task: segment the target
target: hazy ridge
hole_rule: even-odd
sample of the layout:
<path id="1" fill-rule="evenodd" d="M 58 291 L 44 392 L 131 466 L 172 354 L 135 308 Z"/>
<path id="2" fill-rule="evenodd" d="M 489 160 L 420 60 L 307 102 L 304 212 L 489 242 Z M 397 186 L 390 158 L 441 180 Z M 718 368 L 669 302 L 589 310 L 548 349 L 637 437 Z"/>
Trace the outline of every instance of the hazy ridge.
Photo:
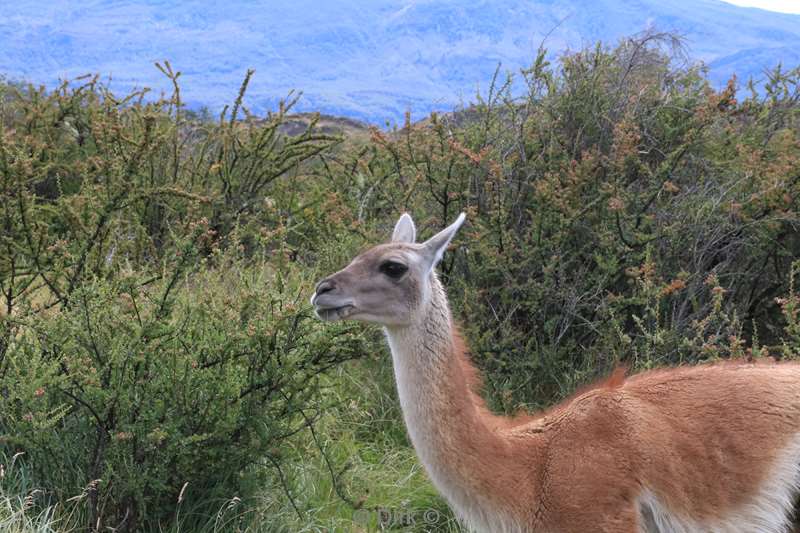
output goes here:
<path id="1" fill-rule="evenodd" d="M 647 0 L 486 0 L 467 3 L 454 0 L 378 0 L 364 3 L 353 0 L 248 2 L 236 0 L 220 3 L 199 0 L 177 3 L 162 0 L 74 2 L 59 0 L 47 3 L 24 0 L 4 6 L 0 29 L 0 72 L 9 77 L 54 85 L 58 79 L 96 71 L 111 79 L 117 91 L 144 85 L 167 90 L 168 83 L 151 63 L 168 58 L 183 74 L 184 97 L 190 105 L 216 107 L 233 99 L 248 66 L 257 69 L 247 99 L 255 113 L 269 109 L 292 88 L 304 91 L 299 110 L 315 110 L 375 122 L 400 121 L 408 108 L 416 119 L 435 109 L 447 109 L 472 98 L 477 87 L 485 87 L 498 63 L 513 71 L 527 64 L 546 35 L 546 47 L 555 53 L 601 40 L 612 43 L 623 36 L 652 27 L 684 34 L 692 59 L 705 61 L 711 68 L 710 79 L 720 85 L 735 71 L 741 79 L 762 76 L 763 69 L 781 62 L 792 67 L 800 63 L 800 17 L 734 6 L 717 0 L 679 0 L 669 3 Z"/>

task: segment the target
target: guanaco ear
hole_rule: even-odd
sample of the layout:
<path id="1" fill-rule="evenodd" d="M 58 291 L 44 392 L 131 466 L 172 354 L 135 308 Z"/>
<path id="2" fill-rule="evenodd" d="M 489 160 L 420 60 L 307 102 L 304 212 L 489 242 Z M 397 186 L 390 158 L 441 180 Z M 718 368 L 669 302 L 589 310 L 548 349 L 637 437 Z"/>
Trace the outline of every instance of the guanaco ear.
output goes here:
<path id="1" fill-rule="evenodd" d="M 416 238 L 416 229 L 413 221 L 411 217 L 408 213 L 404 213 L 397 222 L 394 229 L 391 242 L 414 243 Z"/>
<path id="2" fill-rule="evenodd" d="M 432 270 L 441 259 L 450 242 L 465 220 L 466 214 L 462 212 L 458 217 L 455 222 L 431 238 L 423 244 L 423 255 L 427 261 L 428 265 L 428 270 Z"/>

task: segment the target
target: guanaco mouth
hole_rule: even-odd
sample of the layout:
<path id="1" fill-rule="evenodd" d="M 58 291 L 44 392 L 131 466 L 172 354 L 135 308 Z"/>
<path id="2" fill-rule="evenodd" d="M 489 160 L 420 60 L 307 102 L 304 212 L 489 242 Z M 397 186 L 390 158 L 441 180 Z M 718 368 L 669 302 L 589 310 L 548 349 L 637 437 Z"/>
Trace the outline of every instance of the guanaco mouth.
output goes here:
<path id="1" fill-rule="evenodd" d="M 343 306 L 333 307 L 329 307 L 315 306 L 315 314 L 321 319 L 325 321 L 333 321 L 343 319 L 350 315 L 355 308 L 353 305 L 348 304 Z"/>

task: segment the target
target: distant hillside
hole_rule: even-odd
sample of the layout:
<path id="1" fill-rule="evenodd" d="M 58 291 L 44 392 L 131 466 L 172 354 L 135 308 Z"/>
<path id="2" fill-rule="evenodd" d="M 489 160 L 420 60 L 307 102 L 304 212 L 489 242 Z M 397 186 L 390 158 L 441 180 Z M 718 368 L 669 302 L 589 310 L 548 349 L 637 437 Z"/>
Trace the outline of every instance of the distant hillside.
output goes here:
<path id="1" fill-rule="evenodd" d="M 763 69 L 779 62 L 792 66 L 800 64 L 800 15 L 787 15 L 734 6 L 717 0 L 475 0 L 467 3 L 459 0 L 275 0 L 267 2 L 191 0 L 178 3 L 165 0 L 124 0 L 50 1 L 20 0 L 4 5 L 0 26 L 0 72 L 10 77 L 55 85 L 57 79 L 96 71 L 111 78 L 113 86 L 122 89 L 145 85 L 165 89 L 169 86 L 151 63 L 167 58 L 183 73 L 184 98 L 193 106 L 215 106 L 232 101 L 248 66 L 257 69 L 249 91 L 248 106 L 256 113 L 272 108 L 291 88 L 305 92 L 299 108 L 381 123 L 387 120 L 399 123 L 408 108 L 416 120 L 434 109 L 448 109 L 472 98 L 477 87 L 485 88 L 498 62 L 511 71 L 526 65 L 547 34 L 546 46 L 555 53 L 600 41 L 612 42 L 650 27 L 679 32 L 686 37 L 692 58 L 708 63 L 714 83 L 721 84 L 735 71 L 743 79 L 762 76 Z"/>
<path id="2" fill-rule="evenodd" d="M 323 134 L 332 135 L 344 135 L 351 138 L 366 138 L 369 134 L 369 124 L 346 117 L 340 117 L 328 115 L 319 115 L 316 113 L 299 113 L 288 116 L 281 126 L 280 131 L 289 135 L 298 135 L 306 131 L 313 120 L 317 120 L 315 131 Z"/>

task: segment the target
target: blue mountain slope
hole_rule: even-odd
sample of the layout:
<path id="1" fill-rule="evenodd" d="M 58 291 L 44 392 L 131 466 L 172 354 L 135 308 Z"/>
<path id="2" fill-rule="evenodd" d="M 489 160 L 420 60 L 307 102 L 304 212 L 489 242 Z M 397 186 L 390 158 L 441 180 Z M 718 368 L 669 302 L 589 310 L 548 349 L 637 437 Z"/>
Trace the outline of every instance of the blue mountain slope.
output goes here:
<path id="1" fill-rule="evenodd" d="M 780 62 L 792 66 L 800 64 L 800 17 L 738 7 L 716 0 L 540 0 L 290 0 L 213 2 L 209 0 L 170 1 L 166 0 L 18 0 L 3 6 L 0 21 L 0 72 L 9 77 L 54 85 L 58 79 L 96 71 L 111 79 L 115 90 L 146 86 L 167 90 L 168 84 L 152 63 L 167 58 L 181 71 L 186 102 L 215 108 L 233 99 L 248 66 L 257 70 L 248 92 L 249 108 L 258 113 L 270 108 L 292 88 L 305 92 L 300 107 L 377 122 L 400 121 L 407 108 L 416 119 L 435 109 L 448 109 L 471 98 L 478 86 L 485 88 L 498 62 L 511 71 L 528 64 L 544 36 L 550 33 L 545 45 L 552 51 L 576 49 L 599 40 L 611 42 L 649 27 L 678 31 L 686 37 L 692 58 L 708 63 L 714 83 L 721 84 L 735 71 L 742 80 Z"/>

